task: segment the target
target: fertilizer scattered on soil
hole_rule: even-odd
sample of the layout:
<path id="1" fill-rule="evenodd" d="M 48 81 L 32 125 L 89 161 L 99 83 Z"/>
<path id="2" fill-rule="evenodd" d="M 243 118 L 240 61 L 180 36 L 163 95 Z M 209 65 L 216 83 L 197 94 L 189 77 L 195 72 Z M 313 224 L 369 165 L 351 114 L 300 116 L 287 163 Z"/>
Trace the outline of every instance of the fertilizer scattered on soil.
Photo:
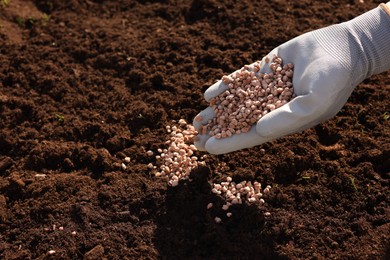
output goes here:
<path id="1" fill-rule="evenodd" d="M 180 180 L 187 180 L 192 170 L 199 166 L 204 166 L 207 164 L 203 160 L 207 155 L 200 156 L 200 161 L 194 152 L 198 152 L 196 148 L 192 143 L 194 138 L 198 133 L 192 125 L 187 123 L 184 119 L 180 119 L 177 125 L 167 125 L 166 129 L 170 136 L 169 140 L 165 142 L 169 147 L 165 149 L 157 149 L 158 155 L 155 156 L 156 160 L 156 165 L 149 163 L 148 167 L 153 170 L 156 177 L 164 177 L 168 179 L 168 184 L 174 187 L 178 185 Z M 267 186 L 262 192 L 260 183 L 256 181 L 252 183 L 251 181 L 242 181 L 238 183 L 232 181 L 232 178 L 228 176 L 225 182 L 218 183 L 211 183 L 211 191 L 215 194 L 223 198 L 227 203 L 222 206 L 222 210 L 227 211 L 231 205 L 246 203 L 251 204 L 253 203 L 264 204 L 263 194 L 269 193 L 271 186 Z M 215 223 L 222 223 L 220 217 L 215 217 Z M 206 209 L 211 209 L 214 203 L 209 203 Z M 232 216 L 232 212 L 226 212 L 227 218 Z M 146 152 L 149 155 L 155 153 L 150 150 Z"/>
<path id="2" fill-rule="evenodd" d="M 263 195 L 269 193 L 271 186 L 268 185 L 261 193 L 261 184 L 256 181 L 252 183 L 251 181 L 242 181 L 238 183 L 233 182 L 230 177 L 227 177 L 226 181 L 219 184 L 213 184 L 212 192 L 216 194 L 221 195 L 227 202 L 222 209 L 227 210 L 231 204 L 242 204 L 244 200 L 248 203 L 260 202 L 261 205 L 265 201 L 262 199 Z"/>
<path id="3" fill-rule="evenodd" d="M 159 155 L 156 155 L 156 158 L 158 166 L 149 163 L 149 167 L 155 169 L 155 177 L 168 177 L 168 183 L 171 186 L 177 186 L 180 180 L 184 180 L 188 179 L 192 169 L 205 164 L 205 161 L 199 161 L 197 156 L 193 154 L 197 150 L 193 143 L 193 139 L 197 134 L 197 132 L 193 126 L 187 123 L 183 118 L 178 121 L 178 126 L 174 125 L 173 126 L 167 125 L 166 130 L 170 135 L 170 139 L 165 143 L 168 145 L 168 149 L 158 149 Z M 147 151 L 148 155 L 151 154 L 151 151 Z"/>

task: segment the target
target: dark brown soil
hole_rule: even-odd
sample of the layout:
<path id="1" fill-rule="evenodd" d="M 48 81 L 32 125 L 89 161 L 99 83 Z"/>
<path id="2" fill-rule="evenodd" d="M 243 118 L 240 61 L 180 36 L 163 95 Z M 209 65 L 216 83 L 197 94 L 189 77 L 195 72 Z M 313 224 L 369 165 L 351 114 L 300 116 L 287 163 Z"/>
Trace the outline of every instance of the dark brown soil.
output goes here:
<path id="1" fill-rule="evenodd" d="M 377 6 L 380 1 L 267 1 L 177 0 L 123 1 L 41 0 L 31 1 L 11 0 L 8 6 L 0 5 L 0 259 L 326 259 L 386 259 L 390 254 L 390 118 L 390 71 L 371 77 L 358 86 L 341 112 L 333 119 L 312 129 L 248 150 L 220 156 L 210 156 L 206 167 L 193 171 L 193 181 L 180 183 L 179 187 L 169 188 L 164 180 L 157 179 L 148 171 L 147 164 L 154 161 L 145 151 L 162 147 L 167 137 L 164 126 L 183 117 L 189 121 L 208 104 L 201 98 L 204 90 L 223 75 L 261 58 L 276 46 L 305 32 L 350 19 Z M 274 188 L 262 207 L 240 205 L 232 208 L 233 216 L 228 219 L 218 207 L 206 210 L 209 201 L 221 206 L 221 200 L 212 194 L 208 182 L 230 175 L 236 180 L 257 180 Z M 132 158 L 127 170 L 122 170 L 120 165 L 126 155 Z M 214 216 L 222 216 L 222 224 L 215 224 Z M 272 216 L 263 217 L 267 210 Z"/>

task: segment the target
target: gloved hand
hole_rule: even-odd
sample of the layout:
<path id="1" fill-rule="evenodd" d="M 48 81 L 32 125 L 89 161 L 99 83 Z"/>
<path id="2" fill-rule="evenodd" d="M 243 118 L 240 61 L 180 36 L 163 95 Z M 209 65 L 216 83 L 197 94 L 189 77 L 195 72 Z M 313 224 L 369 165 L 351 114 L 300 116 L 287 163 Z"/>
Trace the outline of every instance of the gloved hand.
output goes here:
<path id="1" fill-rule="evenodd" d="M 236 134 L 228 138 L 217 139 L 206 134 L 198 136 L 199 140 L 194 143 L 199 150 L 207 151 L 212 154 L 221 154 L 255 146 L 283 136 L 301 131 L 314 126 L 336 115 L 344 105 L 356 86 L 366 78 L 390 68 L 390 14 L 389 1 L 388 6 L 382 5 L 347 22 L 330 26 L 301 35 L 283 44 L 271 51 L 262 61 L 261 72 L 269 72 L 269 65 L 266 61 L 267 56 L 271 60 L 274 54 L 282 58 L 284 64 L 293 62 L 294 66 L 293 86 L 296 97 L 292 101 L 262 117 L 247 133 Z M 220 80 L 207 89 L 204 95 L 206 102 L 229 88 Z M 194 120 L 193 124 L 197 130 L 215 116 L 212 108 L 208 107 L 199 114 L 202 118 L 201 123 Z"/>

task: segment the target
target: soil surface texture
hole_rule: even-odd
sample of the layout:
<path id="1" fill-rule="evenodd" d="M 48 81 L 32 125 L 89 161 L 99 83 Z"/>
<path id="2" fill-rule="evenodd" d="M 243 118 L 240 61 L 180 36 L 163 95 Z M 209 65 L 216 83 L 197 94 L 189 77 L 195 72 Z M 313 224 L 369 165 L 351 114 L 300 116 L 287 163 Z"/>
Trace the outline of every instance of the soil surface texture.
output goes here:
<path id="1" fill-rule="evenodd" d="M 154 176 L 147 165 L 157 161 L 145 151 L 165 148 L 168 135 L 164 127 L 182 118 L 190 122 L 197 113 L 207 107 L 202 93 L 217 80 L 243 66 L 260 59 L 274 48 L 296 36 L 319 28 L 349 20 L 379 5 L 380 1 L 324 1 L 174 0 L 116 1 L 94 0 L 35 0 L 1 0 L 0 5 L 0 259 L 389 259 L 390 251 L 390 71 L 370 77 L 359 85 L 336 117 L 311 129 L 270 142 L 254 148 L 219 156 L 209 155 L 205 166 L 193 170 L 191 181 L 183 181 L 176 187 L 169 187 L 166 180 Z M 230 208 L 231 218 L 221 208 L 223 200 L 211 192 L 210 182 L 219 182 L 229 176 L 235 181 L 250 180 L 273 186 L 262 205 L 235 205 Z M 221 217 L 221 223 L 215 223 L 214 217 Z M 211 201 L 215 207 L 206 209 Z"/>

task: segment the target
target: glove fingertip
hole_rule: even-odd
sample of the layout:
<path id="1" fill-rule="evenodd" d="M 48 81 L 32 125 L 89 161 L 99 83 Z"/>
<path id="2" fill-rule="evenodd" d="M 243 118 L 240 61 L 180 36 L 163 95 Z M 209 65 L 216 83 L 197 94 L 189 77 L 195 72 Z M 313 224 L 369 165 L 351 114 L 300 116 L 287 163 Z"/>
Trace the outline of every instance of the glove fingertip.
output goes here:
<path id="1" fill-rule="evenodd" d="M 224 142 L 224 140 L 216 140 L 216 138 L 214 137 L 210 137 L 205 144 L 205 150 L 211 154 L 217 155 L 222 154 L 227 152 L 221 150 L 220 147 L 220 142 Z"/>
<path id="2" fill-rule="evenodd" d="M 205 91 L 204 96 L 205 100 L 208 102 L 213 98 L 217 96 L 228 89 L 229 87 L 221 80 L 219 80 L 211 86 Z"/>
<path id="3" fill-rule="evenodd" d="M 196 148 L 200 151 L 207 151 L 206 147 L 205 146 L 205 145 L 207 141 L 210 137 L 211 136 L 205 135 L 199 135 L 197 136 L 196 137 L 196 141 L 194 141 L 194 144 Z"/>
<path id="4" fill-rule="evenodd" d="M 212 120 L 215 116 L 214 109 L 213 111 L 212 107 L 208 107 L 202 111 L 195 117 L 193 121 L 193 125 L 198 132 L 201 132 L 201 129 L 203 126 L 208 124 L 209 120 Z"/>
<path id="5" fill-rule="evenodd" d="M 268 138 L 272 137 L 272 136 L 274 132 L 272 129 L 273 128 L 267 127 L 270 125 L 268 121 L 256 124 L 256 131 L 259 135 L 263 137 Z"/>
<path id="6" fill-rule="evenodd" d="M 194 142 L 194 144 L 198 151 L 202 151 L 203 153 L 203 151 L 207 151 L 204 145 L 200 142 Z"/>

